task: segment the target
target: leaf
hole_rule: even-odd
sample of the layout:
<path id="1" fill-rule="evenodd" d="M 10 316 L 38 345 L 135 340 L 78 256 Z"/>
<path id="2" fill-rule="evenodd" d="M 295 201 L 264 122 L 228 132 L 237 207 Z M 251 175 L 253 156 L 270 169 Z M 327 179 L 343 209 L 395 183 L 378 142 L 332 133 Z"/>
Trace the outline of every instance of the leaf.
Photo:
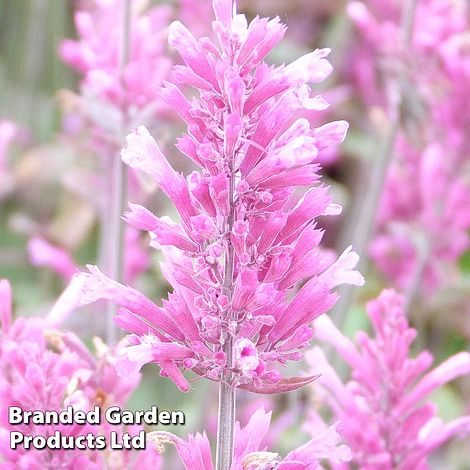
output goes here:
<path id="1" fill-rule="evenodd" d="M 299 376 L 289 378 L 285 378 L 276 383 L 263 383 L 259 386 L 255 386 L 254 383 L 242 385 L 238 388 L 255 393 L 262 394 L 273 394 L 290 392 L 297 389 L 307 385 L 317 379 L 321 375 L 316 375 L 312 376 L 299 377 Z"/>

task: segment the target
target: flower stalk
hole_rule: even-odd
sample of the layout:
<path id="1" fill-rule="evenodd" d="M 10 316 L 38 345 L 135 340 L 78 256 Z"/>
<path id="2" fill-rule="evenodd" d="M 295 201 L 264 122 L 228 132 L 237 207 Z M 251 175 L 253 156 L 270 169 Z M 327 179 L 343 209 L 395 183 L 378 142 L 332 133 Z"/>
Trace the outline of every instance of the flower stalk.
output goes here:
<path id="1" fill-rule="evenodd" d="M 110 216 L 109 237 L 109 262 L 110 276 L 120 282 L 124 282 L 125 232 L 125 226 L 122 220 L 122 214 L 127 201 L 128 172 L 127 167 L 120 158 L 118 151 L 112 160 L 112 175 L 110 208 L 111 212 Z M 122 88 L 124 92 L 124 98 L 126 88 L 124 79 L 125 69 L 128 62 L 130 53 L 131 33 L 130 29 L 131 21 L 131 0 L 123 0 L 122 5 L 122 31 L 119 62 L 119 72 Z M 116 342 L 117 332 L 113 319 L 115 311 L 115 304 L 111 302 L 108 303 L 106 326 L 106 336 L 108 344 L 113 344 Z M 128 121 L 128 112 L 125 98 L 122 105 L 121 114 L 122 119 L 121 132 L 122 140 L 127 133 Z"/>
<path id="2" fill-rule="evenodd" d="M 217 437 L 216 470 L 229 470 L 233 461 L 234 447 L 235 409 L 236 411 L 236 388 L 225 380 L 222 380 L 219 385 L 219 395 L 218 426 Z M 234 348 L 230 339 L 227 343 L 226 353 L 228 358 L 230 351 Z"/>
<path id="3" fill-rule="evenodd" d="M 236 406 L 236 388 L 233 383 L 232 373 L 230 369 L 234 366 L 233 356 L 234 338 L 230 331 L 230 326 L 232 322 L 237 320 L 234 317 L 232 305 L 227 314 L 226 322 L 227 332 L 225 342 L 222 347 L 227 359 L 228 370 L 224 371 L 224 376 L 219 384 L 218 424 L 217 437 L 216 462 L 216 470 L 228 470 L 231 468 L 234 451 L 234 437 Z M 234 200 L 235 186 L 235 176 L 233 170 L 233 159 L 229 164 L 229 202 L 230 206 L 229 213 L 227 220 L 227 240 L 224 271 L 224 292 L 231 304 L 233 293 L 233 277 L 235 257 L 235 253 L 233 245 L 230 238 L 233 228 L 235 215 L 235 204 Z"/>

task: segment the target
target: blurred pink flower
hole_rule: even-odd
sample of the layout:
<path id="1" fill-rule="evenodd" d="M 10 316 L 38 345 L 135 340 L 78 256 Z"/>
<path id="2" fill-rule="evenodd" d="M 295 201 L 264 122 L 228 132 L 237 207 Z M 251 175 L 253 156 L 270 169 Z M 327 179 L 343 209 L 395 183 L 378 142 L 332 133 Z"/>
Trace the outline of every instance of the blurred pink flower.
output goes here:
<path id="1" fill-rule="evenodd" d="M 28 251 L 31 259 L 31 263 L 36 266 L 44 266 L 49 267 L 66 281 L 69 281 L 76 271 L 76 265 L 70 253 L 64 249 L 53 245 L 43 238 L 35 237 L 28 241 Z"/>
<path id="2" fill-rule="evenodd" d="M 327 317 L 319 318 L 315 323 L 316 337 L 331 344 L 351 368 L 351 380 L 344 384 L 329 364 L 320 349 L 316 348 L 307 354 L 311 373 L 321 373 L 317 383 L 324 389 L 324 400 L 333 414 L 335 420 L 340 420 L 340 432 L 352 451 L 352 465 L 357 465 L 364 470 L 377 470 L 398 469 L 402 470 L 427 469 L 427 458 L 436 449 L 454 436 L 470 433 L 470 416 L 460 417 L 445 425 L 437 416 L 436 407 L 428 397 L 433 391 L 460 376 L 470 374 L 470 354 L 466 352 L 456 354 L 432 370 L 427 372 L 432 363 L 432 355 L 426 351 L 422 352 L 415 358 L 410 358 L 410 346 L 416 335 L 416 330 L 410 328 L 403 310 L 403 298 L 392 290 L 384 290 L 379 297 L 368 304 L 367 311 L 375 333 L 372 338 L 362 331 L 357 334 L 356 345 L 340 333 Z M 316 414 L 312 413 L 313 427 L 318 420 Z M 348 465 L 339 465 L 332 468 L 349 469 Z"/>
<path id="3" fill-rule="evenodd" d="M 34 266 L 50 268 L 54 272 L 60 276 L 64 281 L 69 282 L 73 276 L 77 272 L 78 266 L 73 257 L 71 252 L 64 248 L 54 245 L 45 239 L 40 237 L 34 237 L 29 240 L 27 248 L 31 262 Z M 125 233 L 125 246 L 126 246 L 124 263 L 125 267 L 125 272 L 124 276 L 127 282 L 132 283 L 140 274 L 148 269 L 150 262 L 150 258 L 148 252 L 143 246 L 139 231 L 132 227 L 127 227 Z"/>
<path id="4" fill-rule="evenodd" d="M 170 18 L 171 10 L 170 6 L 161 5 L 144 12 L 137 8 L 132 8 L 131 35 L 129 61 L 125 67 L 123 81 L 121 81 L 120 66 L 120 49 L 122 30 L 121 19 L 122 1 L 102 2 L 96 1 L 93 7 L 87 10 L 83 10 L 75 12 L 75 23 L 78 35 L 78 40 L 64 40 L 60 48 L 60 56 L 84 76 L 83 86 L 86 92 L 105 99 L 122 109 L 129 107 L 143 108 L 147 106 L 159 106 L 158 89 L 170 68 L 171 62 L 165 54 L 167 28 Z M 134 7 L 138 4 L 134 1 Z"/>
<path id="5" fill-rule="evenodd" d="M 470 71 L 470 56 L 468 48 L 469 7 L 465 1 L 425 0 L 416 3 L 410 47 L 403 49 L 400 39 L 400 16 L 407 5 L 406 1 L 390 2 L 379 0 L 369 0 L 365 2 L 352 1 L 348 5 L 348 13 L 357 27 L 357 41 L 349 60 L 350 80 L 363 101 L 370 107 L 380 107 L 387 115 L 395 97 L 394 83 L 399 81 L 403 98 L 400 110 L 400 128 L 383 190 L 377 218 L 376 236 L 370 247 L 370 255 L 379 269 L 395 286 L 408 291 L 418 288 L 419 294 L 426 297 L 456 277 L 457 260 L 470 246 L 470 175 L 468 162 L 470 141 L 468 130 L 470 123 L 468 113 L 462 112 L 462 103 L 469 101 Z"/>

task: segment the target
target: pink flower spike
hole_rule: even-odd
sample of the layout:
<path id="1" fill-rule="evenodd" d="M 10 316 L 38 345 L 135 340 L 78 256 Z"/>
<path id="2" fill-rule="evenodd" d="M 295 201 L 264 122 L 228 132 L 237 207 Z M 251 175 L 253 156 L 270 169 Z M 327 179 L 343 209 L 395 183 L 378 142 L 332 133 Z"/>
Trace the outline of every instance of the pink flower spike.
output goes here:
<path id="1" fill-rule="evenodd" d="M 316 383 L 335 419 L 340 421 L 342 435 L 352 451 L 352 467 L 394 469 L 394 462 L 400 462 L 401 468 L 428 468 L 427 461 L 431 452 L 455 435 L 470 433 L 470 415 L 460 418 L 445 424 L 436 415 L 436 406 L 429 400 L 429 394 L 437 388 L 458 377 L 470 373 L 470 353 L 460 352 L 423 376 L 433 361 L 431 355 L 425 351 L 414 358 L 410 357 L 411 344 L 417 332 L 410 328 L 403 308 L 404 299 L 392 290 L 384 290 L 379 297 L 367 305 L 367 312 L 373 326 L 373 336 L 358 332 L 355 346 L 341 334 L 331 322 L 324 318 L 318 319 L 315 326 L 319 338 L 328 341 L 351 366 L 351 379 L 344 385 L 328 363 L 322 351 L 316 348 L 307 355 L 311 367 L 310 373 L 322 372 Z"/>
<path id="2" fill-rule="evenodd" d="M 128 136 L 122 158 L 128 165 L 151 175 L 173 203 L 180 217 L 179 222 L 157 217 L 140 206 L 132 205 L 125 217 L 132 226 L 150 232 L 151 246 L 161 250 L 165 259 L 161 264 L 163 274 L 173 289 L 160 308 L 134 289 L 113 282 L 94 268 L 75 282 L 75 303 L 85 303 L 103 298 L 111 300 L 121 307 L 117 323 L 135 335 L 136 344 L 145 343 L 145 335 L 152 335 L 158 344 L 170 344 L 191 349 L 195 356 L 179 357 L 176 349 L 170 349 L 175 357 L 152 358 L 160 366 L 162 375 L 168 376 L 184 390 L 188 383 L 178 371 L 188 368 L 196 375 L 218 381 L 230 378 L 231 386 L 260 393 L 278 393 L 293 390 L 309 383 L 314 377 L 283 379 L 276 366 L 300 359 L 311 337 L 310 323 L 331 308 L 338 296 L 332 290 L 341 283 L 362 284 L 362 278 L 353 268 L 358 258 L 348 250 L 336 261 L 319 247 L 324 232 L 315 227 L 316 219 L 324 215 L 339 215 L 339 207 L 332 203 L 328 187 L 319 184 L 321 150 L 341 142 L 348 126 L 343 120 L 315 129 L 310 124 L 316 110 L 325 109 L 326 103 L 320 96 L 313 96 L 309 83 L 324 80 L 332 70 L 327 58 L 329 49 L 315 50 L 284 67 L 262 62 L 287 30 L 279 19 L 255 18 L 250 22 L 236 10 L 232 0 L 214 0 L 213 5 L 216 20 L 211 24 L 217 43 L 206 37 L 198 39 L 178 20 L 169 26 L 169 44 L 177 49 L 185 65 L 179 65 L 159 93 L 186 122 L 187 132 L 178 142 L 178 148 L 199 167 L 186 177 L 176 172 L 167 161 L 148 131 L 142 126 Z M 234 354 L 227 354 L 229 344 Z"/>
<path id="3" fill-rule="evenodd" d="M 279 454 L 267 451 L 264 442 L 270 431 L 271 412 L 265 412 L 264 408 L 259 408 L 252 415 L 247 425 L 243 427 L 237 422 L 235 426 L 234 461 L 231 467 L 232 470 L 266 470 L 270 469 L 297 470 L 318 469 L 322 460 L 328 460 L 333 464 L 340 464 L 350 460 L 350 452 L 346 445 L 340 445 L 340 438 L 335 429 L 336 425 L 322 430 L 312 439 L 283 458 Z M 163 452 L 164 444 L 171 444 L 175 445 L 179 456 L 186 470 L 213 470 L 210 444 L 205 434 L 190 435 L 186 441 L 171 433 L 160 431 L 147 433 L 147 440 L 156 444 L 158 452 Z"/>

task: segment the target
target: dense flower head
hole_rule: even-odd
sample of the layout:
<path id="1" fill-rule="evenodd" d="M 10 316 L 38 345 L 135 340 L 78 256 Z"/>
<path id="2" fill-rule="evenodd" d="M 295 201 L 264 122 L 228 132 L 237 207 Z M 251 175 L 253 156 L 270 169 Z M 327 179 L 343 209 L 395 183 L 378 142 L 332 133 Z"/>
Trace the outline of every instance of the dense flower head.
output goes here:
<path id="1" fill-rule="evenodd" d="M 468 25 L 468 6 L 465 1 L 427 0 L 417 1 L 409 47 L 404 48 L 401 39 L 401 20 L 407 1 L 390 2 L 382 0 L 350 1 L 347 7 L 348 14 L 356 27 L 358 34 L 356 46 L 348 61 L 350 78 L 366 104 L 384 106 L 389 97 L 383 87 L 388 75 L 395 76 L 401 66 L 408 69 L 408 75 L 418 86 L 420 79 L 431 69 L 438 70 L 440 57 L 433 58 L 435 54 L 439 55 L 456 36 L 466 32 Z"/>
<path id="2" fill-rule="evenodd" d="M 315 224 L 316 217 L 339 214 L 340 207 L 332 203 L 327 188 L 319 183 L 317 156 L 323 149 L 342 142 L 348 125 L 342 121 L 313 128 L 307 119 L 298 116 L 305 109 L 324 109 L 326 102 L 319 96 L 312 96 L 309 83 L 322 81 L 331 71 L 327 49 L 313 51 L 288 65 L 270 66 L 262 60 L 282 38 L 286 28 L 277 19 L 256 18 L 248 25 L 245 16 L 234 13 L 230 0 L 215 0 L 213 5 L 216 18 L 213 29 L 219 40 L 219 47 L 206 38 L 198 40 L 179 22 L 171 23 L 168 42 L 178 50 L 186 65 L 174 67 L 172 78 L 161 91 L 164 100 L 178 112 L 188 126 L 188 133 L 179 139 L 177 147 L 200 168 L 185 177 L 173 169 L 145 127 L 140 127 L 128 136 L 122 158 L 130 166 L 150 174 L 173 203 L 180 217 L 180 223 L 154 215 L 142 206 L 132 204 L 125 218 L 132 226 L 150 232 L 152 246 L 161 250 L 165 257 L 161 271 L 174 290 L 160 308 L 137 291 L 108 279 L 93 267 L 90 274 L 79 274 L 72 283 L 71 290 L 80 304 L 107 297 L 122 306 L 115 322 L 132 333 L 120 366 L 127 371 L 138 370 L 144 363 L 153 362 L 184 391 L 190 386 L 179 369 L 184 368 L 213 380 L 221 380 L 226 370 L 233 374 L 235 386 L 262 393 L 286 391 L 307 383 L 308 378 L 284 379 L 273 365 L 299 359 L 313 334 L 308 324 L 333 306 L 337 296 L 332 290 L 341 283 L 362 284 L 362 276 L 353 270 L 358 258 L 349 248 L 336 260 L 319 248 L 323 233 Z M 193 99 L 188 99 L 180 89 L 181 84 L 195 87 Z M 234 342 L 230 354 L 225 349 L 226 342 Z M 304 280 L 304 284 L 297 293 L 294 288 Z"/>
<path id="3" fill-rule="evenodd" d="M 414 284 L 419 284 L 419 293 L 428 296 L 455 277 L 455 266 L 458 259 L 470 247 L 470 193 L 468 113 L 462 113 L 462 103 L 468 101 L 470 80 L 468 44 L 469 10 L 467 3 L 462 1 L 428 0 L 417 2 L 410 43 L 405 49 L 401 40 L 400 17 L 406 9 L 407 2 L 384 2 L 380 0 L 369 0 L 365 2 L 350 2 L 348 11 L 359 32 L 355 51 L 351 58 L 352 81 L 364 102 L 370 106 L 379 106 L 388 113 L 398 93 L 402 93 L 401 123 L 381 198 L 377 220 L 377 234 L 370 247 L 370 255 L 381 272 L 399 289 L 412 290 Z M 397 91 L 397 82 L 402 89 Z"/>
<path id="4" fill-rule="evenodd" d="M 137 455 L 130 451 L 85 452 L 73 447 L 51 451 L 36 449 L 25 450 L 21 446 L 14 450 L 10 449 L 10 431 L 18 431 L 31 436 L 52 436 L 59 432 L 68 439 L 86 435 L 90 433 L 108 435 L 114 428 L 104 420 L 98 428 L 92 424 L 80 425 L 36 425 L 32 423 L 14 424 L 9 423 L 9 406 L 19 406 L 22 410 L 53 411 L 59 412 L 70 406 L 78 410 L 88 411 L 98 404 L 103 410 L 112 405 L 124 406 L 129 395 L 138 385 L 139 377 L 123 378 L 117 375 L 115 367 L 116 354 L 99 340 L 95 339 L 96 355 L 92 355 L 76 335 L 70 332 L 62 332 L 50 329 L 48 319 L 20 317 L 13 321 L 11 306 L 12 296 L 11 287 L 7 281 L 0 279 L 0 359 L 2 366 L 0 373 L 0 459 L 2 469 L 11 470 L 22 468 L 37 470 L 48 468 L 86 469 L 123 468 L 132 461 L 158 468 L 160 460 L 154 451 L 148 450 Z M 129 429 L 132 434 L 139 429 Z"/>
<path id="5" fill-rule="evenodd" d="M 114 1 L 95 0 L 92 7 L 77 11 L 75 17 L 78 40 L 64 40 L 59 50 L 62 58 L 84 76 L 82 85 L 86 91 L 123 109 L 130 107 L 142 108 L 159 104 L 157 97 L 158 89 L 170 68 L 172 62 L 165 55 L 165 45 L 167 25 L 170 18 L 171 10 L 168 6 L 161 5 L 143 12 L 141 7 L 132 9 L 131 15 L 129 60 L 125 66 L 123 77 L 120 70 L 122 35 L 123 35 L 121 13 L 124 2 L 122 0 Z M 133 6 L 138 6 L 136 1 Z"/>
<path id="6" fill-rule="evenodd" d="M 324 390 L 324 400 L 331 410 L 335 419 L 340 421 L 341 434 L 352 450 L 353 462 L 363 470 L 412 469 L 424 470 L 428 468 L 427 459 L 430 453 L 454 436 L 470 434 L 470 416 L 461 417 L 445 424 L 437 415 L 436 405 L 428 398 L 432 392 L 453 379 L 470 373 L 470 354 L 466 352 L 457 353 L 429 372 L 433 359 L 429 352 L 423 351 L 414 358 L 410 357 L 410 348 L 417 331 L 409 326 L 403 308 L 403 297 L 392 290 L 385 290 L 366 307 L 373 329 L 373 337 L 361 332 L 357 334 L 356 345 L 340 333 L 328 318 L 322 317 L 315 322 L 315 330 L 318 338 L 331 343 L 351 368 L 350 382 L 343 383 L 327 361 L 318 347 L 306 354 L 312 373 L 322 373 L 317 383 Z M 318 416 L 312 412 L 312 422 L 318 421 Z M 350 466 L 339 466 L 338 469 L 346 469 Z"/>
<path id="7" fill-rule="evenodd" d="M 422 289 L 426 294 L 434 292 L 448 280 L 454 278 L 455 263 L 470 245 L 468 230 L 470 226 L 470 180 L 466 168 L 458 162 L 464 150 L 460 148 L 455 151 L 444 148 L 444 144 L 439 142 L 430 142 L 423 151 L 418 151 L 401 138 L 397 144 L 398 154 L 390 169 L 384 189 L 377 226 L 378 232 L 369 249 L 373 260 L 384 274 L 402 289 L 408 288 L 416 275 L 417 269 L 421 269 Z"/>
<path id="8" fill-rule="evenodd" d="M 338 464 L 349 461 L 351 457 L 348 447 L 339 443 L 341 439 L 334 426 L 326 429 L 301 446 L 288 453 L 284 458 L 275 452 L 267 451 L 263 444 L 269 431 L 271 412 L 267 413 L 261 408 L 254 412 L 246 426 L 242 428 L 237 421 L 235 431 L 235 454 L 231 470 L 312 470 L 324 468 L 320 462 L 324 460 Z M 189 435 L 187 442 L 169 432 L 157 432 L 148 433 L 148 440 L 154 442 L 162 453 L 165 444 L 172 444 L 176 446 L 177 451 L 186 470 L 213 470 L 210 445 L 206 434 Z"/>

